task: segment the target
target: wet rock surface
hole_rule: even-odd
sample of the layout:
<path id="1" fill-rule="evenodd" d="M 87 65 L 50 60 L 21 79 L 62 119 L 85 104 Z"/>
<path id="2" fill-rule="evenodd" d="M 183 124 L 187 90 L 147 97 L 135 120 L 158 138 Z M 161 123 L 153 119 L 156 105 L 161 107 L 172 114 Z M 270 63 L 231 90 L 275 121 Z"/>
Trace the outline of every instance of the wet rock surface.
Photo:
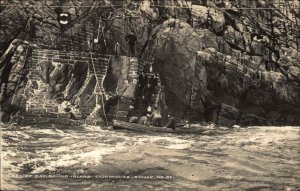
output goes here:
<path id="1" fill-rule="evenodd" d="M 181 20 L 170 19 L 164 22 L 157 34 L 156 53 L 161 68 L 160 71 L 165 79 L 163 83 L 170 92 L 167 95 L 167 103 L 171 108 L 175 106 L 174 110 L 181 118 L 185 110 L 191 110 L 188 116 L 193 116 L 217 123 L 221 125 L 228 125 L 238 123 L 244 125 L 271 124 L 289 124 L 294 125 L 299 123 L 298 117 L 299 113 L 299 80 L 295 77 L 298 72 L 298 67 L 295 61 L 299 59 L 297 48 L 287 43 L 279 44 L 288 41 L 281 31 L 285 29 L 290 38 L 298 39 L 292 31 L 292 22 L 287 22 L 290 27 L 280 28 L 279 23 L 286 19 L 280 17 L 276 12 L 270 15 L 260 12 L 250 14 L 246 11 L 239 10 L 238 17 L 233 10 L 237 3 L 226 3 L 225 7 L 228 6 L 233 9 L 222 11 L 212 5 L 208 7 L 195 5 L 192 10 L 194 21 L 193 28 Z M 277 112 L 277 118 L 271 114 Z M 285 62 L 288 58 L 288 63 L 287 67 Z M 275 20 L 270 22 L 270 17 Z M 284 108 L 290 108 L 289 112 Z M 274 36 L 278 37 L 276 41 Z M 177 100 L 173 102 L 169 100 Z"/>

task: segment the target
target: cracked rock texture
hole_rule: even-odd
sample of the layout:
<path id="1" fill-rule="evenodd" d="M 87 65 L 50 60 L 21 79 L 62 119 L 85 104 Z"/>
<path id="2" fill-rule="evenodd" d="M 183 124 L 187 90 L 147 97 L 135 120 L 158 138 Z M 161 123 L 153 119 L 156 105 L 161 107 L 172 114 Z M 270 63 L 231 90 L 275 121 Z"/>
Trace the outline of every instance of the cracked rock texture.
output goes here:
<path id="1" fill-rule="evenodd" d="M 106 40 L 100 35 L 98 44 L 93 49 L 106 54 L 114 54 L 113 49 L 116 42 L 121 43 L 121 54 L 125 55 L 127 48 L 125 37 L 128 31 L 134 31 L 138 38 L 136 56 L 143 60 L 154 61 L 158 66 L 161 79 L 166 91 L 166 102 L 170 112 L 176 115 L 176 119 L 203 120 L 229 126 L 234 124 L 251 125 L 299 125 L 300 105 L 300 90 L 299 13 L 298 9 L 292 9 L 291 6 L 299 6 L 299 2 L 291 0 L 288 9 L 282 9 L 275 3 L 279 1 L 241 0 L 210 1 L 206 4 L 196 1 L 132 1 L 127 7 L 136 18 L 128 19 L 122 18 L 123 10 L 117 7 L 125 2 L 108 1 L 98 2 L 91 0 L 57 1 L 53 0 L 46 3 L 31 1 L 22 1 L 19 7 L 2 7 L 0 14 L 1 23 L 0 34 L 0 45 L 1 56 L 6 59 L 1 59 L 1 83 L 6 85 L 8 90 L 13 89 L 14 76 L 21 66 L 17 60 L 23 60 L 25 46 L 12 43 L 22 31 L 26 33 L 22 43 L 29 40 L 35 43 L 36 47 L 47 47 L 51 49 L 62 49 L 87 51 L 91 49 L 88 39 L 94 38 L 97 33 L 99 23 L 97 17 L 107 18 L 111 11 L 111 20 L 103 20 L 103 30 Z M 87 70 L 82 66 L 78 67 L 74 66 L 63 70 L 52 71 L 53 77 L 49 83 L 62 84 L 63 87 L 55 87 L 55 92 L 59 92 L 59 88 L 66 89 L 62 78 L 67 78 L 72 73 L 73 79 L 69 79 L 71 83 L 69 91 L 65 92 L 67 99 L 71 98 L 85 79 L 81 74 L 81 70 Z M 77 5 L 76 8 L 62 8 L 70 14 L 72 27 L 61 29 L 56 19 L 56 10 L 48 5 Z M 110 11 L 99 11 L 98 5 L 108 6 Z M 12 94 L 6 92 L 5 100 L 11 100 Z M 237 9 L 241 8 L 273 8 L 271 9 Z M 26 83 L 26 79 L 22 79 L 21 84 Z M 154 8 L 154 4 L 162 5 Z M 8 51 L 12 44 L 13 48 Z"/>

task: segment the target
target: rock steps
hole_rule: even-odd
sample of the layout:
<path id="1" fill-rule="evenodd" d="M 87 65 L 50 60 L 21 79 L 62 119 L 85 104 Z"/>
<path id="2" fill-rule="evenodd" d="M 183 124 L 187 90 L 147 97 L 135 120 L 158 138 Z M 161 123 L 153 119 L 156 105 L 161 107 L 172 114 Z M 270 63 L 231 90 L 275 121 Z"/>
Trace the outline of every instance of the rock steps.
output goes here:
<path id="1" fill-rule="evenodd" d="M 33 124 L 37 124 L 41 125 L 42 124 L 46 125 L 50 123 L 57 123 L 66 125 L 70 123 L 69 119 L 71 114 L 69 113 L 59 113 L 59 103 L 51 100 L 47 98 L 47 92 L 50 86 L 43 82 L 38 72 L 36 63 L 32 63 L 30 68 L 35 68 L 35 70 L 32 70 L 29 76 L 30 83 L 36 83 L 37 87 L 34 88 L 32 92 L 29 92 L 30 97 L 27 101 L 26 106 L 26 113 L 18 119 L 19 123 L 29 125 Z"/>
<path id="2" fill-rule="evenodd" d="M 129 57 L 129 62 L 130 64 L 128 70 L 129 71 L 128 75 L 128 79 L 137 80 L 138 80 L 139 68 L 140 63 L 138 59 L 134 57 Z M 124 120 L 128 113 L 129 109 L 130 103 L 121 103 L 115 113 L 116 116 L 115 117 L 120 120 Z"/>
<path id="3" fill-rule="evenodd" d="M 64 51 L 45 49 L 34 49 L 32 53 L 32 61 L 30 64 L 31 71 L 28 77 L 30 82 L 26 85 L 30 87 L 26 90 L 29 97 L 26 104 L 26 113 L 18 118 L 18 122 L 22 124 L 47 124 L 51 123 L 67 125 L 75 124 L 79 124 L 81 122 L 71 120 L 71 113 L 62 111 L 60 105 L 62 103 L 48 98 L 49 85 L 44 82 L 43 81 L 39 73 L 39 68 L 38 63 L 46 60 L 52 62 L 57 62 L 59 63 L 73 65 L 76 61 L 89 64 L 89 78 L 94 74 L 96 75 L 100 85 L 100 87 L 96 87 L 96 92 L 104 92 L 103 83 L 108 68 L 109 60 L 109 56 L 105 55 L 101 55 L 93 53 L 89 53 L 76 51 Z M 102 103 L 102 99 L 98 99 L 98 103 Z M 91 61 L 91 57 L 93 57 L 93 62 Z M 92 63 L 95 63 L 93 68 Z"/>

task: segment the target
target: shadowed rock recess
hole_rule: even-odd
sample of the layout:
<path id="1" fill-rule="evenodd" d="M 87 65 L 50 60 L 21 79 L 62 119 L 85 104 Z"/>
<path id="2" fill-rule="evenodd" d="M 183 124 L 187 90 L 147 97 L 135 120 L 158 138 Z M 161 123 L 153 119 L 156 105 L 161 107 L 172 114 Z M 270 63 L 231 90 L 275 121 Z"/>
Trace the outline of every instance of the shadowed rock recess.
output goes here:
<path id="1" fill-rule="evenodd" d="M 157 67 L 161 82 L 165 90 L 165 101 L 169 112 L 175 115 L 177 120 L 204 121 L 229 126 L 236 124 L 245 125 L 300 125 L 300 53 L 299 49 L 300 39 L 299 24 L 300 20 L 299 1 L 260 0 L 188 1 L 175 0 L 171 1 L 107 1 L 85 0 L 62 1 L 54 0 L 45 1 L 21 0 L 8 1 L 0 7 L 1 26 L 0 31 L 0 84 L 1 122 L 8 122 L 12 116 L 22 113 L 31 113 L 25 118 L 30 121 L 30 115 L 35 115 L 35 110 L 44 111 L 44 118 L 51 118 L 48 114 L 56 114 L 55 118 L 89 119 L 93 116 L 102 115 L 97 103 L 104 104 L 111 94 L 123 92 L 124 80 L 130 84 L 124 95 L 134 95 L 134 87 L 138 84 L 136 72 L 115 72 L 121 70 L 137 68 L 137 60 L 127 57 L 127 43 L 124 37 L 132 30 L 137 36 L 136 56 L 139 61 L 153 61 Z M 61 25 L 57 18 L 59 13 L 69 13 L 68 25 Z M 121 47 L 121 57 L 116 58 L 114 48 L 117 41 Z M 64 114 L 66 107 L 72 111 L 72 117 Z M 100 99 L 96 99 L 95 92 L 101 92 Z M 124 104 L 124 111 L 130 106 Z M 128 100 L 134 96 L 127 96 Z M 97 86 L 99 79 L 101 84 Z"/>

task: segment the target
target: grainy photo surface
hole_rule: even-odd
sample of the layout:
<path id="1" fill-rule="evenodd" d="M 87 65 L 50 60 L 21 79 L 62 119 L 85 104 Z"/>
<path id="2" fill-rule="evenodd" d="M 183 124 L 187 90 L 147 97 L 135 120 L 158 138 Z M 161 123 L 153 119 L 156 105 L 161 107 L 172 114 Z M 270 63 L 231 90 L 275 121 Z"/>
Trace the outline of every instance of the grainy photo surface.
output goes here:
<path id="1" fill-rule="evenodd" d="M 1 159 L 0 190 L 7 191 L 23 190 L 36 191 L 81 191 L 85 190 L 106 191 L 182 190 L 267 191 L 300 191 L 300 0 L 0 0 L 0 115 Z"/>

